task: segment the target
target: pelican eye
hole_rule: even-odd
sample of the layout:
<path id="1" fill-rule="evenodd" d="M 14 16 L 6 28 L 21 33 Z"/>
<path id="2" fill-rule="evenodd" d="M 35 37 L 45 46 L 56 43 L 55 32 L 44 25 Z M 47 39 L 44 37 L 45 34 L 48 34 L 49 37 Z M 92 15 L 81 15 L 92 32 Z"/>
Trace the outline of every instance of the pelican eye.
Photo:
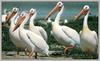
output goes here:
<path id="1" fill-rule="evenodd" d="M 61 5 L 61 3 L 60 3 L 57 5 Z"/>
<path id="2" fill-rule="evenodd" d="M 87 7 L 84 8 L 87 9 Z"/>
<path id="3" fill-rule="evenodd" d="M 29 11 L 33 14 L 35 11 L 33 8 L 32 10 Z"/>
<path id="4" fill-rule="evenodd" d="M 64 6 L 63 5 L 63 3 L 62 2 L 58 2 L 57 6 L 58 5 L 60 7 Z"/>
<path id="5" fill-rule="evenodd" d="M 33 12 L 33 10 L 30 11 Z"/>
<path id="6" fill-rule="evenodd" d="M 88 7 L 85 7 L 85 10 L 88 10 Z"/>
<path id="7" fill-rule="evenodd" d="M 86 4 L 83 8 L 83 9 L 88 10 L 89 10 L 89 6 L 87 5 Z"/>
<path id="8" fill-rule="evenodd" d="M 19 16 L 25 16 L 25 13 L 23 13 Z"/>
<path id="9" fill-rule="evenodd" d="M 17 8 L 13 8 L 12 12 L 13 11 L 15 11 L 15 13 L 18 9 Z"/>

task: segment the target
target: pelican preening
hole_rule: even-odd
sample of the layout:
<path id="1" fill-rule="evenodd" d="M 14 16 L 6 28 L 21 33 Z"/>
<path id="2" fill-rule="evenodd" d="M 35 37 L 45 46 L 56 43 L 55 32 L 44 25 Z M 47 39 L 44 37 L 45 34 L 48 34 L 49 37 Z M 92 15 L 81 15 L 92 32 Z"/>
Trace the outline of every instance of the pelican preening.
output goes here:
<path id="1" fill-rule="evenodd" d="M 81 42 L 80 40 L 80 46 L 82 50 L 82 51 L 89 52 L 97 52 L 98 40 L 99 42 L 97 35 L 98 34 L 94 31 L 91 31 L 88 26 L 88 18 L 90 10 L 89 6 L 87 5 L 85 5 L 81 11 L 76 17 L 75 19 L 77 20 L 77 19 L 83 15 L 85 15 L 84 18 L 82 31 L 81 29 L 80 34 L 80 38 Z"/>
<path id="2" fill-rule="evenodd" d="M 66 52 L 66 50 L 67 50 L 76 46 L 76 45 L 80 45 L 80 38 L 78 32 L 71 28 L 67 26 L 63 26 L 59 25 L 59 23 L 60 17 L 63 12 L 64 8 L 64 6 L 62 2 L 58 2 L 57 4 L 53 9 L 48 15 L 45 19 L 48 19 L 48 17 L 52 16 L 50 15 L 57 11 L 59 11 L 56 17 L 54 22 L 52 24 L 52 31 L 53 35 L 58 42 L 66 46 L 65 50 L 63 51 Z"/>

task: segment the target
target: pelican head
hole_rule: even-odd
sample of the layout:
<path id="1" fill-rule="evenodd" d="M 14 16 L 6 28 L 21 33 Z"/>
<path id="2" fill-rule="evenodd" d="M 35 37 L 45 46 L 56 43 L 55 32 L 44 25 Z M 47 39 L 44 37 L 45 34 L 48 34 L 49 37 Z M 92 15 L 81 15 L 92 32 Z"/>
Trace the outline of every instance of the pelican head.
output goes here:
<path id="1" fill-rule="evenodd" d="M 16 7 L 15 6 L 12 10 L 12 12 L 18 12 L 20 10 Z"/>
<path id="2" fill-rule="evenodd" d="M 27 13 L 23 11 L 20 15 L 19 17 L 13 30 L 14 31 L 19 27 L 26 17 L 26 15 Z"/>
<path id="3" fill-rule="evenodd" d="M 8 13 L 7 12 L 7 9 L 4 9 L 4 14 Z"/>
<path id="4" fill-rule="evenodd" d="M 14 31 L 20 26 L 27 16 L 29 16 L 30 19 L 31 15 L 30 14 L 32 13 L 23 11 L 20 15 L 19 17 L 13 30 Z"/>
<path id="5" fill-rule="evenodd" d="M 49 13 L 46 17 L 45 19 L 47 20 L 52 14 L 58 11 L 60 11 L 63 6 L 64 6 L 62 2 L 58 2 L 56 5 Z"/>
<path id="6" fill-rule="evenodd" d="M 31 8 L 29 12 L 30 16 L 30 18 L 36 13 L 36 9 Z"/>
<path id="7" fill-rule="evenodd" d="M 6 21 L 8 24 L 9 22 L 9 20 L 20 10 L 18 8 L 14 7 L 11 12 L 7 14 Z"/>
<path id="8" fill-rule="evenodd" d="M 88 5 L 85 5 L 78 15 L 75 17 L 75 20 L 79 19 L 81 16 L 85 15 L 89 12 L 89 8 L 90 9 Z"/>

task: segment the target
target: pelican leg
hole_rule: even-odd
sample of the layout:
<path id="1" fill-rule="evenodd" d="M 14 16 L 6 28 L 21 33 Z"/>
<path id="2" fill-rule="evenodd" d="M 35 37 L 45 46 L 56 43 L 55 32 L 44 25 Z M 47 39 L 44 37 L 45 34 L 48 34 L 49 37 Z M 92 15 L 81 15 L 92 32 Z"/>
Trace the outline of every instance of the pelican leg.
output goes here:
<path id="1" fill-rule="evenodd" d="M 27 51 L 27 47 L 25 50 L 25 54 L 28 56 L 30 57 L 28 58 L 32 58 L 33 54 L 33 51 L 29 52 Z"/>
<path id="2" fill-rule="evenodd" d="M 35 59 L 37 59 L 37 52 L 35 52 Z"/>
<path id="3" fill-rule="evenodd" d="M 33 54 L 33 51 L 31 51 L 28 56 L 30 57 L 28 58 L 32 58 Z"/>
<path id="4" fill-rule="evenodd" d="M 64 55 L 68 49 L 71 49 L 75 47 L 71 45 L 67 47 L 65 47 L 64 51 Z"/>
<path id="5" fill-rule="evenodd" d="M 19 51 L 17 51 L 16 56 L 17 59 L 20 55 L 19 56 Z"/>
<path id="6" fill-rule="evenodd" d="M 27 52 L 27 47 L 25 50 L 25 55 L 29 56 L 29 52 Z"/>

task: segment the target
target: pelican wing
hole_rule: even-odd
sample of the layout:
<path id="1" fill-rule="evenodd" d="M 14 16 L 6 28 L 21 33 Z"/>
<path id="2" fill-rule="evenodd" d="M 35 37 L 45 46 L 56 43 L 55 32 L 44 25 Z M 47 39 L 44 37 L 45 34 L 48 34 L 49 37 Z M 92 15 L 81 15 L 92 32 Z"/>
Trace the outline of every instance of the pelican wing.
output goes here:
<path id="1" fill-rule="evenodd" d="M 98 44 L 99 43 L 97 35 L 98 34 L 94 31 L 92 31 L 92 32 L 97 43 Z"/>
<path id="2" fill-rule="evenodd" d="M 47 34 L 45 30 L 44 30 L 41 26 L 39 30 L 41 34 L 45 41 L 47 41 Z"/>
<path id="3" fill-rule="evenodd" d="M 56 38 L 53 32 L 52 31 L 50 32 L 52 36 Z"/>
<path id="4" fill-rule="evenodd" d="M 46 49 L 44 48 L 48 48 L 49 49 L 48 45 L 47 44 L 44 39 L 39 36 L 36 34 L 30 31 L 30 32 L 27 33 L 28 38 L 29 38 L 33 45 L 34 43 L 35 47 L 36 47 L 42 51 Z"/>
<path id="5" fill-rule="evenodd" d="M 79 35 L 74 29 L 64 26 L 62 26 L 62 31 L 68 36 L 72 39 L 74 39 L 72 40 L 79 44 L 80 43 L 80 39 Z"/>
<path id="6" fill-rule="evenodd" d="M 81 34 L 83 32 L 81 31 L 78 33 Z"/>
<path id="7" fill-rule="evenodd" d="M 94 31 L 92 31 L 96 40 L 98 40 L 97 35 L 98 34 Z"/>

